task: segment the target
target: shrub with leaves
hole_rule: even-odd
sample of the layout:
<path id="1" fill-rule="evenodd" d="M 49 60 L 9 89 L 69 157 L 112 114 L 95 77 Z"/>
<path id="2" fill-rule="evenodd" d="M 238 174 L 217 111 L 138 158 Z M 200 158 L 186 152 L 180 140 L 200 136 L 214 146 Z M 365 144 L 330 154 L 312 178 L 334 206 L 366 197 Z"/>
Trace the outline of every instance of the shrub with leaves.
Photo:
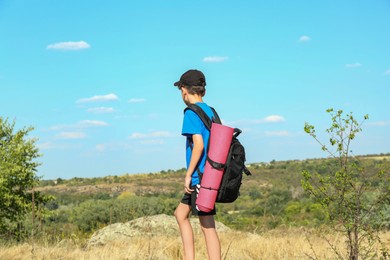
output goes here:
<path id="1" fill-rule="evenodd" d="M 351 143 L 362 129 L 362 123 L 369 118 L 367 114 L 360 123 L 356 120 L 352 113 L 344 115 L 342 110 L 336 111 L 328 108 L 327 112 L 331 115 L 332 125 L 326 131 L 329 135 L 329 144 L 326 145 L 317 137 L 315 127 L 306 122 L 304 130 L 318 142 L 324 151 L 328 153 L 330 157 L 327 171 L 321 174 L 316 172 L 303 171 L 302 187 L 325 209 L 336 231 L 342 232 L 346 237 L 348 259 L 388 257 L 387 247 L 383 247 L 378 235 L 381 227 L 378 223 L 381 215 L 390 195 L 390 170 L 384 166 L 379 168 L 375 171 L 366 171 L 365 162 L 352 154 Z M 337 245 L 332 244 L 328 241 L 333 250 L 340 258 L 344 258 Z M 381 248 L 379 251 L 373 248 Z"/>
<path id="2" fill-rule="evenodd" d="M 32 194 L 33 188 L 39 179 L 36 174 L 37 168 L 40 164 L 34 160 L 40 156 L 37 148 L 35 145 L 36 139 L 27 138 L 29 132 L 34 129 L 31 127 L 27 127 L 15 132 L 15 123 L 9 123 L 7 119 L 0 118 L 0 238 L 15 238 L 20 239 L 26 231 L 22 223 L 28 212 L 36 211 L 37 207 L 34 208 L 34 199 L 36 203 L 49 201 L 51 196 L 42 196 L 38 193 Z"/>

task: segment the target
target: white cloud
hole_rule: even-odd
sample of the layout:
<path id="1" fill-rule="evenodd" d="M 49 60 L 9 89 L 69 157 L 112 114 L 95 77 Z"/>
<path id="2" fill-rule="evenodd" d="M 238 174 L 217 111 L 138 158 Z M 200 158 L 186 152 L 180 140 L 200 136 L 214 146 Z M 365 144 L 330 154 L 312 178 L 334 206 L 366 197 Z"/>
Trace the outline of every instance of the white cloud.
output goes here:
<path id="1" fill-rule="evenodd" d="M 106 149 L 106 145 L 102 144 L 97 144 L 95 147 L 96 151 L 99 152 L 104 152 Z"/>
<path id="2" fill-rule="evenodd" d="M 146 102 L 146 99 L 142 98 L 133 98 L 129 100 L 128 103 L 139 103 Z"/>
<path id="3" fill-rule="evenodd" d="M 287 131 L 268 131 L 264 133 L 268 136 L 273 136 L 284 137 L 292 135 Z"/>
<path id="4" fill-rule="evenodd" d="M 271 115 L 260 119 L 247 119 L 235 121 L 226 121 L 222 119 L 222 123 L 228 125 L 237 126 L 242 127 L 242 125 L 259 124 L 272 123 L 279 123 L 284 122 L 286 121 L 284 117 L 279 115 Z"/>
<path id="5" fill-rule="evenodd" d="M 273 123 L 284 122 L 285 120 L 285 118 L 281 116 L 277 115 L 271 115 L 269 116 L 268 116 L 258 121 L 258 122 L 263 123 Z"/>
<path id="6" fill-rule="evenodd" d="M 224 56 L 211 56 L 203 58 L 203 62 L 208 62 L 213 63 L 222 62 L 228 60 L 228 57 Z"/>
<path id="7" fill-rule="evenodd" d="M 124 142 L 117 142 L 119 143 L 113 142 L 115 143 L 104 143 L 96 144 L 93 150 L 93 151 L 101 153 L 109 151 L 113 151 L 124 150 L 131 148 L 129 149 L 133 148 L 126 143 Z"/>
<path id="8" fill-rule="evenodd" d="M 41 150 L 46 150 L 54 148 L 55 146 L 53 143 L 49 142 L 44 142 L 46 143 L 41 143 L 37 144 L 38 148 Z"/>
<path id="9" fill-rule="evenodd" d="M 54 131 L 58 131 L 64 129 L 70 128 L 70 126 L 68 125 L 54 125 L 56 126 L 51 126 L 49 129 L 49 130 Z"/>
<path id="10" fill-rule="evenodd" d="M 50 127 L 51 132 L 52 131 L 56 131 L 74 129 L 81 129 L 91 127 L 99 127 L 106 126 L 109 124 L 103 121 L 93 120 L 84 120 L 75 124 L 69 125 L 58 125 Z"/>
<path id="11" fill-rule="evenodd" d="M 386 75 L 390 75 L 390 69 L 389 69 L 383 73 Z"/>
<path id="12" fill-rule="evenodd" d="M 103 95 L 96 95 L 92 97 L 88 98 L 83 98 L 76 101 L 78 103 L 98 102 L 111 101 L 113 101 L 118 100 L 118 96 L 112 93 L 111 94 Z"/>
<path id="13" fill-rule="evenodd" d="M 156 132 L 144 133 L 140 133 L 136 132 L 130 135 L 129 139 L 143 139 L 158 138 L 171 137 L 175 135 L 166 131 L 154 131 Z"/>
<path id="14" fill-rule="evenodd" d="M 78 50 L 87 49 L 91 47 L 87 42 L 83 41 L 78 41 L 80 42 L 62 42 L 51 44 L 46 47 L 46 49 L 61 50 Z"/>
<path id="15" fill-rule="evenodd" d="M 348 64 L 344 65 L 348 68 L 357 68 L 362 66 L 363 65 L 357 62 L 356 63 Z"/>
<path id="16" fill-rule="evenodd" d="M 390 125 L 390 121 L 376 121 L 378 122 L 373 122 L 369 123 L 369 125 L 383 127 L 381 126 L 386 126 Z"/>
<path id="17" fill-rule="evenodd" d="M 162 145 L 166 143 L 162 140 L 143 140 L 139 142 L 142 144 L 145 145 Z"/>
<path id="18" fill-rule="evenodd" d="M 304 35 L 302 36 L 297 40 L 300 42 L 306 42 L 311 40 L 312 39 L 308 36 Z"/>
<path id="19" fill-rule="evenodd" d="M 109 124 L 103 121 L 93 120 L 84 120 L 79 122 L 78 122 L 76 126 L 77 127 L 85 128 L 90 127 L 97 127 L 106 126 Z"/>
<path id="20" fill-rule="evenodd" d="M 112 113 L 115 112 L 115 109 L 111 107 L 93 107 L 95 108 L 91 108 L 87 109 L 87 112 L 98 114 Z"/>
<path id="21" fill-rule="evenodd" d="M 65 139 L 82 139 L 86 138 L 86 134 L 82 132 L 62 132 L 55 136 L 58 138 Z"/>
<path id="22" fill-rule="evenodd" d="M 40 150 L 60 149 L 68 149 L 73 147 L 74 148 L 71 144 L 67 142 L 65 143 L 60 143 L 47 142 L 43 143 L 38 143 L 37 145 Z"/>

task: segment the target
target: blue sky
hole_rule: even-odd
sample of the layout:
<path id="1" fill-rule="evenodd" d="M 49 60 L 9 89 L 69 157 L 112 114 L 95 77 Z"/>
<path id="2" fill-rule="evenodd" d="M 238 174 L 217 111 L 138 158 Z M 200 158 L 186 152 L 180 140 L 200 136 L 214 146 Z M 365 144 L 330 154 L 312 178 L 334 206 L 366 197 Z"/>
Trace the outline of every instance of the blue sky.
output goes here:
<path id="1" fill-rule="evenodd" d="M 207 88 L 205 102 L 217 109 L 225 124 L 243 129 L 240 139 L 247 149 L 247 163 L 326 157 L 319 147 L 303 130 L 305 122 L 313 123 L 321 133 L 330 125 L 330 118 L 325 110 L 330 107 L 353 113 L 358 119 L 369 113 L 370 118 L 351 147 L 355 154 L 389 153 L 390 149 L 390 2 L 386 0 L 311 1 L 307 0 L 287 1 L 193 1 L 163 0 L 141 1 L 0 0 L 0 116 L 15 120 L 17 128 L 35 126 L 31 136 L 38 138 L 37 144 L 42 155 L 38 174 L 45 179 L 118 175 L 129 173 L 146 173 L 185 167 L 184 138 L 180 135 L 184 105 L 179 92 L 172 84 L 187 70 L 194 68 L 202 70 L 206 74 Z"/>

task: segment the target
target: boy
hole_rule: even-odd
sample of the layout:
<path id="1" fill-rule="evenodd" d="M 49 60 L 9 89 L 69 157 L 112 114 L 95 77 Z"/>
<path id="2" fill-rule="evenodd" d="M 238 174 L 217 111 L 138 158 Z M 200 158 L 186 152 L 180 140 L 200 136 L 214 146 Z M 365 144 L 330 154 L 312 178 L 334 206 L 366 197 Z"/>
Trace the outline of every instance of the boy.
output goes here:
<path id="1" fill-rule="evenodd" d="M 184 189 L 185 193 L 174 214 L 178 223 L 184 248 L 184 259 L 194 259 L 195 255 L 193 232 L 189 219 L 190 212 L 199 217 L 201 228 L 204 235 L 209 259 L 221 259 L 221 251 L 219 239 L 216 231 L 214 217 L 216 213 L 215 209 L 208 213 L 197 210 L 195 202 L 200 186 L 199 172 L 203 173 L 204 168 L 206 161 L 206 150 L 210 134 L 200 118 L 191 110 L 187 110 L 184 115 L 182 135 L 186 137 L 186 153 L 187 169 L 184 184 Z M 186 105 L 192 104 L 196 104 L 202 108 L 211 119 L 214 114 L 209 106 L 203 102 L 203 97 L 205 93 L 206 80 L 204 74 L 198 70 L 187 70 L 174 85 L 181 91 L 182 99 Z"/>

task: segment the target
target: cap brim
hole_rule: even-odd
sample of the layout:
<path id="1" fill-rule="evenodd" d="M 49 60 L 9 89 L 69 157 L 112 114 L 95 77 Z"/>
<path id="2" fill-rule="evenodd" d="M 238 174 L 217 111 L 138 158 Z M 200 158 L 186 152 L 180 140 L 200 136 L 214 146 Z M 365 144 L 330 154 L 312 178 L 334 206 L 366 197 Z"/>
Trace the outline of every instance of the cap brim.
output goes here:
<path id="1" fill-rule="evenodd" d="M 180 86 L 182 84 L 180 83 L 182 82 L 178 81 L 174 83 L 174 86 Z"/>

